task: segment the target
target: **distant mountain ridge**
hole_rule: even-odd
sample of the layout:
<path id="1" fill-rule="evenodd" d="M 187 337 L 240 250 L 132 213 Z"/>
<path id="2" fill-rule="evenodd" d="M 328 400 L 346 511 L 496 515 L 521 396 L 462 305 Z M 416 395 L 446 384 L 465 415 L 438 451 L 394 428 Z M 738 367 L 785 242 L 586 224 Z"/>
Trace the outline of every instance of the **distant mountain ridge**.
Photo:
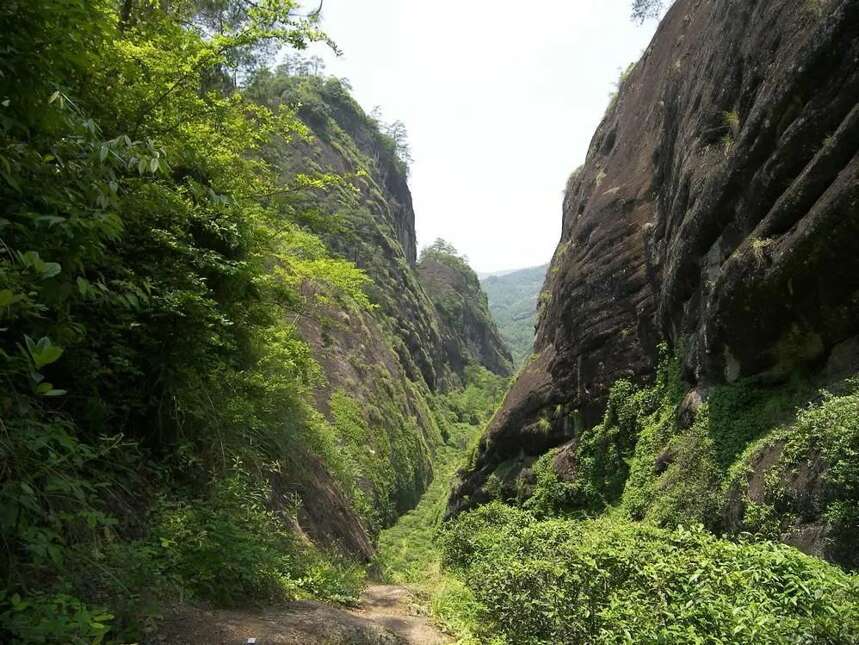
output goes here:
<path id="1" fill-rule="evenodd" d="M 532 352 L 539 294 L 544 282 L 548 264 L 538 266 L 481 276 L 481 284 L 488 297 L 490 311 L 503 338 L 510 349 L 516 366 L 521 365 Z"/>
<path id="2" fill-rule="evenodd" d="M 482 272 L 476 272 L 479 280 L 482 281 L 492 277 L 502 277 L 519 271 L 526 270 L 526 269 L 515 268 L 515 269 L 500 270 L 496 271 Z"/>

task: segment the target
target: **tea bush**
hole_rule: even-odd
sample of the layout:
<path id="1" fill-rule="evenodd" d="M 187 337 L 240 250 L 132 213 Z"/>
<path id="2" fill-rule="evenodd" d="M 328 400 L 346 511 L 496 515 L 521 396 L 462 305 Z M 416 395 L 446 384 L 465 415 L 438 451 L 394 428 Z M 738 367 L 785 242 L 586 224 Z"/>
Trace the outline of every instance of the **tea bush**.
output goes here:
<path id="1" fill-rule="evenodd" d="M 714 537 L 701 527 L 667 530 L 608 517 L 592 520 L 538 520 L 530 513 L 494 503 L 459 517 L 444 530 L 441 540 L 444 564 L 461 577 L 478 602 L 478 617 L 485 639 L 501 637 L 508 643 L 609 643 L 623 642 L 782 643 L 786 642 L 847 643 L 859 638 L 859 579 L 786 546 L 767 543 L 736 543 Z"/>

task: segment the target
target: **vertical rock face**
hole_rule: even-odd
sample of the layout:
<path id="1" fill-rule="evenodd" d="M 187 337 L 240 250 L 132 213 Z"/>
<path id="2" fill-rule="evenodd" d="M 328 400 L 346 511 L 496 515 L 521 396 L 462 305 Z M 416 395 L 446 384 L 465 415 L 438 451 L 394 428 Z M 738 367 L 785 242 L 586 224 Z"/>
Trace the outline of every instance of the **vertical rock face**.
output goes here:
<path id="1" fill-rule="evenodd" d="M 726 382 L 753 375 L 776 381 L 798 366 L 814 368 L 825 363 L 833 348 L 859 332 L 859 3 L 855 0 L 771 1 L 679 0 L 670 10 L 642 58 L 628 74 L 593 139 L 585 165 L 570 178 L 564 200 L 562 236 L 545 283 L 533 360 L 524 368 L 481 443 L 475 463 L 451 499 L 452 513 L 485 499 L 481 486 L 500 463 L 518 459 L 520 463 L 570 439 L 600 419 L 609 386 L 618 378 L 644 379 L 654 372 L 658 344 L 666 340 L 683 359 L 683 378 L 691 385 Z"/>
<path id="2" fill-rule="evenodd" d="M 459 376 L 447 361 L 433 306 L 417 279 L 415 217 L 406 177 L 406 169 L 374 122 L 353 99 L 338 80 L 313 77 L 291 77 L 284 80 L 283 100 L 287 103 L 299 103 L 299 113 L 312 131 L 311 139 L 291 145 L 281 164 L 288 182 L 296 174 L 310 172 L 330 172 L 344 177 L 348 183 L 327 190 L 324 217 L 332 221 L 319 232 L 333 252 L 352 261 L 372 278 L 370 297 L 379 308 L 386 332 L 396 340 L 394 347 L 409 379 L 423 379 L 430 388 L 444 388 L 456 383 Z"/>
<path id="3" fill-rule="evenodd" d="M 409 265 L 414 267 L 417 259 L 417 244 L 415 226 L 415 217 L 410 190 L 407 183 L 406 168 L 386 146 L 383 138 L 379 136 L 378 126 L 368 117 L 347 92 L 325 92 L 325 104 L 333 121 L 340 127 L 360 153 L 371 163 L 373 178 L 384 195 L 384 203 L 378 205 L 379 211 L 386 223 L 394 232 Z M 351 166 L 354 159 L 343 158 L 347 166 Z"/>

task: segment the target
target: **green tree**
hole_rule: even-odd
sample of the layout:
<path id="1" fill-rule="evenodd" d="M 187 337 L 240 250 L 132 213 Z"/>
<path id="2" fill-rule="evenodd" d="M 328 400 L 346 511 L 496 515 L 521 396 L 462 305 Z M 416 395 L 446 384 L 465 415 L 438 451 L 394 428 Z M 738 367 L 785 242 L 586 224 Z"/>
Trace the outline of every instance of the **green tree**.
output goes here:
<path id="1" fill-rule="evenodd" d="M 8 0 L 0 8 L 0 203 L 0 424 L 0 534 L 7 556 L 0 563 L 0 641 L 75 642 L 103 637 L 111 616 L 89 607 L 94 597 L 120 599 L 108 590 L 124 564 L 156 559 L 138 568 L 171 580 L 170 540 L 143 546 L 109 564 L 108 555 L 141 527 L 130 527 L 156 497 L 184 494 L 218 501 L 210 483 L 241 467 L 249 487 L 265 487 L 266 473 L 282 456 L 325 451 L 327 443 L 308 403 L 309 391 L 321 374 L 291 321 L 315 292 L 365 307 L 367 277 L 350 263 L 332 258 L 319 238 L 302 226 L 301 186 L 319 184 L 320 178 L 300 177 L 287 187 L 261 153 L 267 142 L 300 139 L 307 129 L 292 109 L 266 107 L 248 100 L 226 72 L 245 65 L 244 54 L 268 45 L 301 48 L 312 40 L 325 40 L 312 18 L 301 18 L 291 0 L 216 2 L 77 0 Z M 245 570 L 268 566 L 248 550 Z M 117 594 L 134 604 L 132 590 Z M 226 510 L 228 521 L 246 521 Z M 136 587 L 154 587 L 152 577 Z"/>
<path id="2" fill-rule="evenodd" d="M 442 255 L 462 259 L 457 250 L 452 244 L 441 238 L 436 238 L 436 240 L 431 244 L 423 249 L 421 253 L 421 259 L 435 255 Z"/>
<path id="3" fill-rule="evenodd" d="M 667 4 L 669 7 L 673 0 L 633 0 L 632 9 L 632 19 L 642 23 L 646 20 L 652 18 L 658 18 L 661 14 L 663 9 Z"/>

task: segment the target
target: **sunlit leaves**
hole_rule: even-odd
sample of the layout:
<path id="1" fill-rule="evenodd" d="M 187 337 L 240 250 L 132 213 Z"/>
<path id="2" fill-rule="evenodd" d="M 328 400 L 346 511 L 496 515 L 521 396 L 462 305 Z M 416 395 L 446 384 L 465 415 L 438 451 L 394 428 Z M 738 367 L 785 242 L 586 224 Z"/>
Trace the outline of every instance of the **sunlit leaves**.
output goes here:
<path id="1" fill-rule="evenodd" d="M 301 228 L 304 203 L 292 197 L 297 191 L 322 191 L 339 181 L 335 176 L 303 176 L 286 185 L 259 153 L 268 142 L 306 138 L 308 131 L 291 108 L 272 109 L 247 101 L 239 90 L 244 67 L 268 43 L 300 45 L 325 37 L 286 0 L 222 1 L 9 0 L 0 5 L 0 200 L 5 205 L 0 217 L 0 457 L 7 466 L 0 492 L 0 529 L 12 555 L 0 571 L 14 588 L 26 578 L 65 584 L 70 553 L 77 548 L 94 552 L 113 538 L 102 489 L 100 435 L 121 432 L 188 464 L 176 446 L 190 446 L 196 467 L 217 469 L 219 462 L 209 456 L 216 436 L 221 459 L 234 450 L 258 461 L 284 454 L 284 445 L 319 449 L 319 422 L 310 411 L 309 394 L 322 375 L 293 322 L 309 293 L 368 308 L 366 276 L 349 262 L 331 259 L 321 240 Z M 99 637 L 109 616 L 58 596 L 31 595 L 13 607 L 0 596 L 0 623 L 23 639 L 41 630 L 62 642 Z M 199 11 L 204 4 L 217 14 L 238 9 L 220 30 L 207 27 Z M 110 454 L 129 457 L 130 473 L 144 463 L 130 447 Z"/>
<path id="2" fill-rule="evenodd" d="M 462 516 L 444 528 L 441 539 L 445 564 L 462 578 L 480 604 L 479 618 L 485 641 L 497 635 L 522 644 L 647 642 L 720 643 L 853 642 L 859 633 L 859 612 L 855 600 L 859 578 L 785 545 L 768 543 L 739 543 L 717 538 L 699 526 L 668 531 L 607 516 L 594 520 L 536 520 L 531 514 L 495 502 Z"/>
<path id="3" fill-rule="evenodd" d="M 61 265 L 56 262 L 46 262 L 40 257 L 38 252 L 34 251 L 28 251 L 26 252 L 17 254 L 17 258 L 21 265 L 30 269 L 42 280 L 54 277 L 60 273 L 62 269 Z"/>

